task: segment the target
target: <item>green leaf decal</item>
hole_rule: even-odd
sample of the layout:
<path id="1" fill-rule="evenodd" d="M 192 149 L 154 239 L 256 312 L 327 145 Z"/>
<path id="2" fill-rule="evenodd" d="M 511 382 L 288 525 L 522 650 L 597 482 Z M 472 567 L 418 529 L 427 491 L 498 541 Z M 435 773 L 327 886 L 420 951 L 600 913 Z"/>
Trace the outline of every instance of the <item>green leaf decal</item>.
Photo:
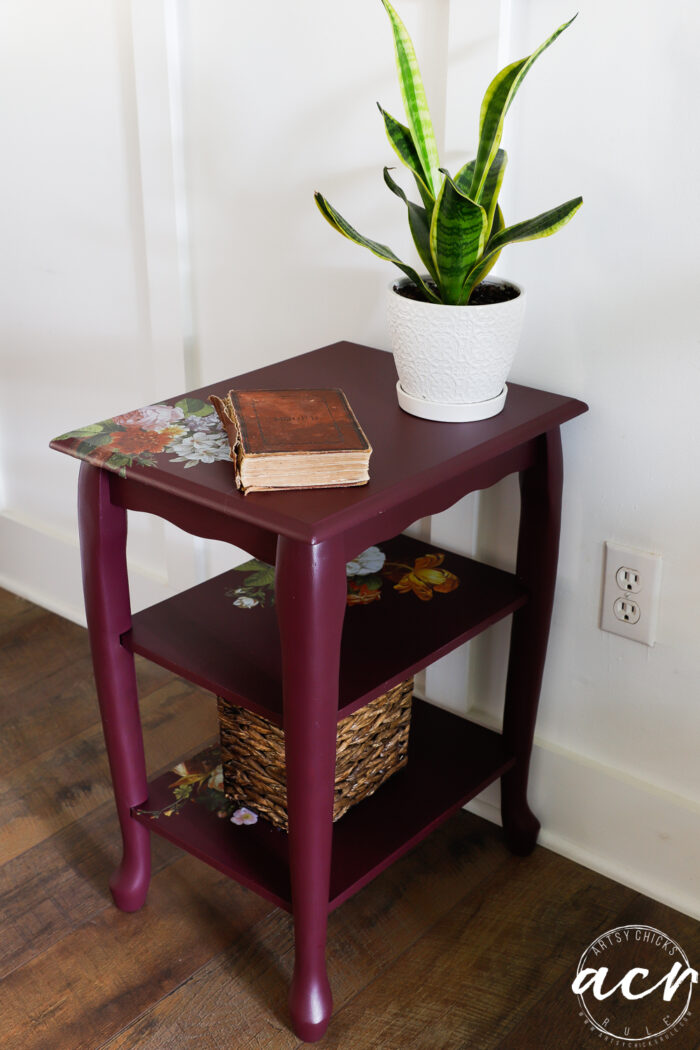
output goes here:
<path id="1" fill-rule="evenodd" d="M 113 468 L 130 466 L 132 462 L 132 457 L 126 454 L 115 452 L 107 461 L 106 465 Z"/>
<path id="2" fill-rule="evenodd" d="M 95 447 L 91 440 L 81 440 L 77 446 L 76 450 L 78 457 L 88 458 L 94 450 Z"/>
<path id="3" fill-rule="evenodd" d="M 266 563 L 257 559 L 250 559 L 250 560 L 235 567 L 235 572 L 248 572 L 265 569 L 272 569 L 274 575 L 274 568 Z"/>
<path id="4" fill-rule="evenodd" d="M 109 443 L 112 439 L 112 433 L 108 432 L 106 433 L 102 433 L 96 434 L 90 437 L 87 443 L 93 449 Z"/>
<path id="5" fill-rule="evenodd" d="M 275 580 L 275 570 L 273 566 L 265 565 L 261 564 L 261 569 L 254 571 L 246 578 L 246 586 L 261 587 L 274 586 Z"/>
<path id="6" fill-rule="evenodd" d="M 442 302 L 454 305 L 459 304 L 465 275 L 477 262 L 485 244 L 487 228 L 486 211 L 458 189 L 451 178 L 447 175 L 437 201 L 431 226 L 431 251 L 436 267 Z"/>
<path id="7" fill-rule="evenodd" d="M 435 137 L 424 88 L 413 44 L 405 27 L 388 0 L 382 0 L 391 22 L 393 32 L 399 78 L 404 105 L 414 144 L 420 160 L 426 184 L 434 198 L 440 187 L 439 160 Z"/>
<path id="8" fill-rule="evenodd" d="M 389 247 L 365 237 L 357 232 L 329 203 L 318 191 L 314 196 L 319 209 L 331 226 L 350 240 L 366 248 L 380 258 L 393 263 L 401 269 L 424 295 L 426 300 L 435 303 L 439 302 L 438 298 L 434 295 L 414 269 L 401 261 Z"/>
<path id="9" fill-rule="evenodd" d="M 102 422 L 88 425 L 66 433 L 56 438 L 57 441 L 66 440 L 74 438 L 89 437 L 102 433 L 108 425 L 112 424 L 112 420 L 107 420 Z"/>
<path id="10" fill-rule="evenodd" d="M 203 417 L 211 414 L 214 410 L 212 406 L 196 398 L 184 398 L 176 403 L 175 407 L 181 409 L 185 417 L 190 416 L 198 416 Z"/>

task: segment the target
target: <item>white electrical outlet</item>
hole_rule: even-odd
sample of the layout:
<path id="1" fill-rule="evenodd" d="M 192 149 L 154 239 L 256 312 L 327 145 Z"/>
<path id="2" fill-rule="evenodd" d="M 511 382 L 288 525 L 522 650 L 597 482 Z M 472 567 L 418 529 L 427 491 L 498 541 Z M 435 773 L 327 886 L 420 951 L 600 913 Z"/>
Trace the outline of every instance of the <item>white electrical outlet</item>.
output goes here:
<path id="1" fill-rule="evenodd" d="M 621 566 L 616 573 L 616 581 L 621 591 L 633 593 L 638 593 L 641 588 L 641 576 L 639 571 L 626 566 Z"/>
<path id="2" fill-rule="evenodd" d="M 600 629 L 652 646 L 655 640 L 661 577 L 661 557 L 656 554 L 639 551 L 606 542 Z"/>
<path id="3" fill-rule="evenodd" d="M 641 614 L 640 606 L 636 602 L 624 597 L 618 597 L 613 604 L 613 611 L 617 620 L 627 623 L 635 624 L 639 621 Z"/>

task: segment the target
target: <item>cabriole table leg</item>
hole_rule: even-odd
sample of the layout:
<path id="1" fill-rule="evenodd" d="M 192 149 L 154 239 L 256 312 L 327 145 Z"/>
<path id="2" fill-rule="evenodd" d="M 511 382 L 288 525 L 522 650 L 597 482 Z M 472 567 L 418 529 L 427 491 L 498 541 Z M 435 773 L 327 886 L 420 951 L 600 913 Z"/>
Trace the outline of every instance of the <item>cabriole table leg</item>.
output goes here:
<path id="1" fill-rule="evenodd" d="M 126 511 L 110 502 L 109 477 L 104 470 L 82 463 L 79 484 L 79 523 L 84 594 L 96 685 L 123 843 L 123 855 L 119 867 L 110 880 L 110 887 L 116 906 L 125 911 L 137 911 L 144 903 L 149 885 L 151 864 L 149 831 L 130 817 L 131 807 L 143 804 L 147 796 L 147 780 L 133 655 L 120 645 L 120 636 L 132 627 L 126 561 Z"/>
<path id="2" fill-rule="evenodd" d="M 520 474 L 521 510 L 516 573 L 530 591 L 529 603 L 515 613 L 513 621 L 504 713 L 503 737 L 506 750 L 516 758 L 516 765 L 503 776 L 501 783 L 501 809 L 505 840 L 512 852 L 526 856 L 535 846 L 540 826 L 527 801 L 527 787 L 530 759 L 547 646 L 554 595 L 559 543 L 563 470 L 560 432 L 558 427 L 538 437 L 538 461 Z"/>
<path id="3" fill-rule="evenodd" d="M 289 855 L 295 935 L 295 964 L 289 999 L 294 1031 L 307 1043 L 320 1039 L 328 1026 L 332 1009 L 332 998 L 326 970 L 325 954 L 331 859 L 340 646 L 347 591 L 345 561 L 341 547 L 332 541 L 311 546 L 279 537 L 277 549 L 276 596 L 283 665 L 284 719 L 289 825 Z"/>

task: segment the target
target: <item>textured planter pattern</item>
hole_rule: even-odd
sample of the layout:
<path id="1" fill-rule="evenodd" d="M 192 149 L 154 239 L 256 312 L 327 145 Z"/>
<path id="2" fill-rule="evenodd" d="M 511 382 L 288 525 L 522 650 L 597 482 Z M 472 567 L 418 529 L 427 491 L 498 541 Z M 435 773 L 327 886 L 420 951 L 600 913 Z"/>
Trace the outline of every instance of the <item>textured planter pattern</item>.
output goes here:
<path id="1" fill-rule="evenodd" d="M 408 394 L 435 402 L 448 404 L 478 402 L 497 397 L 506 382 L 519 342 L 525 307 L 525 294 L 521 287 L 519 296 L 503 303 L 471 306 L 448 306 L 419 302 L 397 294 L 394 289 L 406 282 L 400 281 L 390 284 L 388 296 L 388 319 L 396 365 L 401 385 Z"/>

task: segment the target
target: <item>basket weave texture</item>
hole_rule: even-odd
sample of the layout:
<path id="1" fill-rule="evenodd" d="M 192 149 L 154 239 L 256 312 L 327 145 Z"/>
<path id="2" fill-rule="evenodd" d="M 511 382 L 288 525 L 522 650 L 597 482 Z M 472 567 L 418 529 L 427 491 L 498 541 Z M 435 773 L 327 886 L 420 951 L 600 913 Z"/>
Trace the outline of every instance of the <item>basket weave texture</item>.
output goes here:
<path id="1" fill-rule="evenodd" d="M 413 678 L 399 684 L 338 723 L 333 821 L 337 820 L 354 805 L 375 792 L 387 779 L 407 763 Z M 277 827 L 288 830 L 284 732 L 260 716 L 218 697 L 220 740 L 225 793 L 236 802 L 248 806 L 264 816 Z"/>

